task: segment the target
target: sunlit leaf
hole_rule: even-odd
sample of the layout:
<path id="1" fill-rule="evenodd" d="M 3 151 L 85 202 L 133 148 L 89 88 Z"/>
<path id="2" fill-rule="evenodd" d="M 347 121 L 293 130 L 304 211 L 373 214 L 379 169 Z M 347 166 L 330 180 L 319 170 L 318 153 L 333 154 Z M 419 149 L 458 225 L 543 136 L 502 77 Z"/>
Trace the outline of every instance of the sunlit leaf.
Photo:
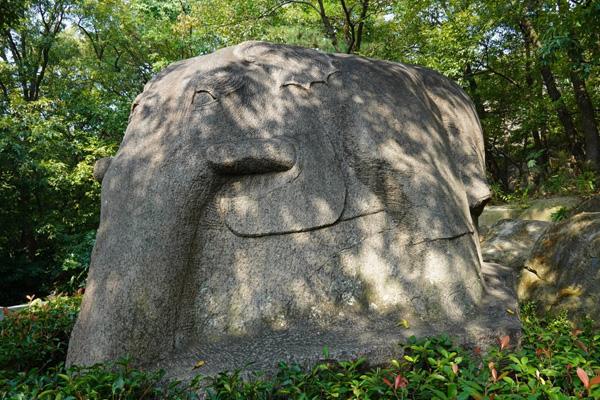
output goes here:
<path id="1" fill-rule="evenodd" d="M 582 368 L 578 367 L 576 371 L 577 373 L 577 375 L 583 384 L 586 389 L 589 389 L 590 385 L 590 383 L 589 378 L 587 374 Z"/>
<path id="2" fill-rule="evenodd" d="M 510 342 L 510 338 L 507 334 L 500 339 L 500 349 L 502 350 L 508 346 Z"/>

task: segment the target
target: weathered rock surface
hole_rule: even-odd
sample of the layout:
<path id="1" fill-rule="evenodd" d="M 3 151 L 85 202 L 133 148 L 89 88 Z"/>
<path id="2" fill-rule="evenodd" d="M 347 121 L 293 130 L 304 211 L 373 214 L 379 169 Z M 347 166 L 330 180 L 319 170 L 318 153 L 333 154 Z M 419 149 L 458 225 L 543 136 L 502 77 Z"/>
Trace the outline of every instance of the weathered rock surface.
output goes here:
<path id="1" fill-rule="evenodd" d="M 507 219 L 517 219 L 522 212 L 523 212 L 523 208 L 517 205 L 487 205 L 480 216 L 478 221 L 480 230 L 481 233 L 486 232 L 492 226 L 499 221 Z"/>
<path id="2" fill-rule="evenodd" d="M 574 316 L 588 315 L 596 319 L 600 312 L 600 213 L 587 213 L 583 212 L 551 226 L 538 241 L 519 279 L 518 288 L 519 299 L 523 301 L 534 300 L 544 307 L 546 311 L 566 309 Z"/>
<path id="3" fill-rule="evenodd" d="M 96 161 L 93 171 L 93 176 L 97 181 L 102 182 L 102 180 L 106 171 L 110 165 L 111 160 L 113 159 L 110 157 L 105 157 L 107 158 L 102 158 Z"/>
<path id="4" fill-rule="evenodd" d="M 531 202 L 529 206 L 519 215 L 519 219 L 530 220 L 552 221 L 552 214 L 558 211 L 562 208 L 569 209 L 576 207 L 583 200 L 579 197 L 573 196 L 565 196 L 561 197 L 555 197 L 544 199 L 538 199 Z"/>
<path id="5" fill-rule="evenodd" d="M 255 361 L 254 368 L 271 367 L 280 359 L 310 362 L 320 357 L 324 344 L 335 359 L 363 355 L 378 363 L 393 355 L 396 342 L 412 334 L 425 335 L 449 332 L 465 342 L 486 344 L 505 334 L 519 335 L 519 319 L 505 312 L 515 297 L 499 275 L 499 269 L 483 267 L 474 221 L 490 194 L 485 179 L 482 130 L 470 99 L 455 84 L 435 72 L 423 68 L 344 55 L 330 55 L 303 48 L 250 42 L 170 65 L 151 81 L 134 103 L 127 131 L 116 157 L 97 169 L 102 181 L 101 220 L 82 307 L 69 345 L 68 364 L 89 364 L 130 354 L 136 363 L 150 367 L 163 366 L 172 376 L 185 377 L 199 359 L 206 364 L 196 372 L 209 373 Z M 409 321 L 409 330 L 397 324 L 402 319 Z"/>
<path id="6" fill-rule="evenodd" d="M 486 232 L 481 244 L 482 254 L 484 261 L 502 264 L 516 270 L 522 267 L 529 256 L 537 239 L 541 236 L 550 223 L 543 221 L 502 219 L 495 224 Z"/>
<path id="7" fill-rule="evenodd" d="M 538 199 L 530 201 L 526 206 L 520 205 L 509 205 L 487 206 L 479 218 L 479 225 L 483 231 L 502 219 L 510 219 L 533 220 L 552 222 L 552 214 L 564 207 L 567 209 L 572 209 L 578 206 L 582 201 L 581 197 L 571 196 L 562 196 L 543 199 Z"/>
<path id="8" fill-rule="evenodd" d="M 580 213 L 585 212 L 600 212 L 600 195 L 596 194 L 585 199 L 576 206 L 568 211 L 568 216 L 571 217 Z"/>

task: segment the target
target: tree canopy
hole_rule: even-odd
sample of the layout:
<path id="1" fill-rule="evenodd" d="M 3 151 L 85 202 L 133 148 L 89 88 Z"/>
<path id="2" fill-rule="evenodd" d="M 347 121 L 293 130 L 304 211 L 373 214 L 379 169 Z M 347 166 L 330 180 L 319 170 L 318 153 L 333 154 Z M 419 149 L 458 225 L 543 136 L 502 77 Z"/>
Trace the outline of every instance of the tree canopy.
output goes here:
<path id="1" fill-rule="evenodd" d="M 253 0 L 0 0 L 0 231 L 0 304 L 21 301 L 27 292 L 47 293 L 53 287 L 74 291 L 83 281 L 99 217 L 99 185 L 91 178 L 94 160 L 115 153 L 125 129 L 131 102 L 152 76 L 173 61 L 207 53 L 246 40 L 267 40 L 426 66 L 444 73 L 461 85 L 474 101 L 484 130 L 489 177 L 497 197 L 506 198 L 512 193 L 559 193 L 565 190 L 594 191 L 600 162 L 598 123 L 600 48 L 600 2 L 589 0 Z"/>

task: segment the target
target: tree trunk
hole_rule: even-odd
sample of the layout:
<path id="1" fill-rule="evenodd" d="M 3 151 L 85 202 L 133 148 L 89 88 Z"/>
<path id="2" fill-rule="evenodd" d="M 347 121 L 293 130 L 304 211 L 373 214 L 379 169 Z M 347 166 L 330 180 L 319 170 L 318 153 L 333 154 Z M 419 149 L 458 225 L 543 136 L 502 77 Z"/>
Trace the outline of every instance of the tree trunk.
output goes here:
<path id="1" fill-rule="evenodd" d="M 600 165 L 600 143 L 598 130 L 595 118 L 595 111 L 584 81 L 579 75 L 577 71 L 571 71 L 570 78 L 574 91 L 576 100 L 581 116 L 581 127 L 584 135 L 585 145 L 585 160 L 595 171 L 599 171 Z"/>
<path id="2" fill-rule="evenodd" d="M 369 5 L 369 0 L 363 0 L 362 3 L 362 9 L 360 14 L 356 37 L 356 44 L 355 49 L 357 52 L 360 51 L 362 40 L 364 25 Z"/>
<path id="3" fill-rule="evenodd" d="M 556 80 L 550 68 L 543 60 L 539 59 L 540 71 L 549 96 L 552 101 L 559 120 L 571 145 L 571 152 L 576 158 L 581 159 L 582 155 L 581 147 L 579 143 L 578 135 L 572 118 L 563 100 L 560 92 L 556 84 Z M 524 17 L 519 24 L 522 32 L 525 38 L 535 49 L 539 49 L 541 46 L 538 35 L 530 21 Z"/>
<path id="4" fill-rule="evenodd" d="M 531 130 L 533 140 L 536 151 L 541 151 L 540 162 L 538 165 L 543 173 L 536 176 L 536 183 L 539 184 L 542 176 L 547 173 L 548 163 L 548 149 L 544 147 L 541 135 L 541 128 L 537 126 Z M 528 91 L 528 98 L 530 99 L 535 96 L 535 80 L 533 74 L 531 48 L 531 43 L 527 40 L 525 41 L 526 61 L 525 65 L 526 71 L 526 80 Z"/>
<path id="5" fill-rule="evenodd" d="M 324 30 L 327 36 L 330 40 L 336 52 L 339 52 L 338 42 L 337 40 L 337 36 L 333 27 L 330 20 L 325 11 L 323 0 L 318 0 L 319 9 L 318 10 L 323 24 Z"/>
<path id="6" fill-rule="evenodd" d="M 567 44 L 567 54 L 571 63 L 569 77 L 573 88 L 576 101 L 581 118 L 581 128 L 583 133 L 585 146 L 585 160 L 595 171 L 599 171 L 600 167 L 600 141 L 593 103 L 587 90 L 586 85 L 581 69 L 584 60 L 576 33 L 574 29 L 571 25 L 567 25 L 565 30 L 568 34 L 569 40 Z M 569 7 L 565 0 L 559 0 L 558 3 L 559 10 L 561 15 L 567 15 L 570 11 Z"/>
<path id="7" fill-rule="evenodd" d="M 467 63 L 465 70 L 464 77 L 467 81 L 469 85 L 469 89 L 470 95 L 473 100 L 476 110 L 480 120 L 483 120 L 486 116 L 485 108 L 484 107 L 483 102 L 479 93 L 478 89 L 470 63 Z"/>

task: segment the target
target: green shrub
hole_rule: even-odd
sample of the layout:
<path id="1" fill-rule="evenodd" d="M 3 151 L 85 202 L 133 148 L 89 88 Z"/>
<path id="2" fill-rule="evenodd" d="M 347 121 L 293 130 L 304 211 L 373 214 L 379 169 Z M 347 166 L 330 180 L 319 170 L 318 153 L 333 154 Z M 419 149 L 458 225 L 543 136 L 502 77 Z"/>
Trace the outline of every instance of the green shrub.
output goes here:
<path id="1" fill-rule="evenodd" d="M 83 368 L 65 368 L 63 364 L 69 332 L 77 312 L 79 298 L 56 297 L 45 303 L 34 302 L 29 310 L 10 316 L 0 324 L 2 330 L 0 376 L 0 399 L 196 399 L 202 386 L 207 399 L 385 399 L 553 399 L 600 398 L 600 335 L 589 320 L 575 326 L 563 315 L 538 317 L 532 304 L 522 306 L 523 335 L 520 347 L 515 348 L 506 337 L 500 338 L 499 345 L 484 354 L 478 348 L 467 350 L 455 345 L 450 338 L 443 336 L 421 339 L 412 338 L 404 346 L 402 357 L 381 368 L 370 367 L 365 359 L 335 362 L 323 362 L 309 369 L 281 363 L 272 377 L 259 373 L 242 373 L 243 365 L 236 371 L 222 373 L 214 377 L 199 377 L 188 383 L 166 381 L 162 372 L 145 372 L 136 369 L 126 360 Z"/>
<path id="2" fill-rule="evenodd" d="M 164 372 L 145 372 L 132 368 L 128 360 L 123 360 L 116 363 L 99 364 L 91 367 L 80 368 L 74 367 L 66 370 L 61 366 L 55 367 L 42 374 L 36 369 L 15 374 L 0 371 L 0 382 L 5 381 L 0 386 L 0 399 L 37 399 L 41 400 L 60 399 L 183 399 L 196 399 L 200 377 L 188 384 L 177 381 L 163 383 Z"/>
<path id="3" fill-rule="evenodd" d="M 57 290 L 68 293 L 74 293 L 78 290 L 85 287 L 85 283 L 91 258 L 91 254 L 95 241 L 96 231 L 92 230 L 86 232 L 74 235 L 64 235 L 69 239 L 65 239 L 65 246 L 62 252 L 57 256 L 57 263 L 61 266 L 61 270 L 54 279 L 52 286 Z"/>
<path id="4" fill-rule="evenodd" d="M 363 359 L 351 362 L 323 363 L 306 372 L 298 366 L 280 364 L 278 373 L 273 379 L 263 379 L 259 374 L 242 381 L 239 371 L 221 374 L 209 380 L 208 399 L 288 398 L 309 399 L 397 399 L 561 399 L 589 397 L 600 400 L 600 335 L 593 330 L 590 320 L 575 329 L 564 313 L 556 317 L 538 318 L 532 305 L 523 306 L 523 335 L 521 348 L 511 348 L 508 337 L 504 337 L 497 347 L 484 354 L 477 348 L 469 351 L 454 345 L 450 339 L 444 336 L 417 340 L 413 338 L 405 345 L 402 359 L 392 361 L 386 368 L 367 368 Z"/>
<path id="5" fill-rule="evenodd" d="M 48 368 L 59 364 L 65 360 L 68 344 L 68 340 L 73 326 L 78 313 L 81 296 L 53 296 L 43 302 L 38 299 L 31 301 L 29 307 L 20 312 L 7 313 L 5 309 L 5 319 L 0 322 L 0 370 L 26 371 L 33 368 L 43 371 Z"/>
<path id="6" fill-rule="evenodd" d="M 20 312 L 6 313 L 4 320 L 0 321 L 0 399 L 193 399 L 197 397 L 199 378 L 187 384 L 179 382 L 164 382 L 164 372 L 145 372 L 132 368 L 128 360 L 82 368 L 76 367 L 66 369 L 64 366 L 70 333 L 79 310 L 81 296 L 53 296 L 43 302 L 38 299 L 31 301 L 28 308 Z"/>
<path id="7" fill-rule="evenodd" d="M 560 207 L 559 209 L 552 213 L 550 217 L 553 222 L 559 222 L 566 219 L 568 216 L 569 210 L 565 207 Z"/>

